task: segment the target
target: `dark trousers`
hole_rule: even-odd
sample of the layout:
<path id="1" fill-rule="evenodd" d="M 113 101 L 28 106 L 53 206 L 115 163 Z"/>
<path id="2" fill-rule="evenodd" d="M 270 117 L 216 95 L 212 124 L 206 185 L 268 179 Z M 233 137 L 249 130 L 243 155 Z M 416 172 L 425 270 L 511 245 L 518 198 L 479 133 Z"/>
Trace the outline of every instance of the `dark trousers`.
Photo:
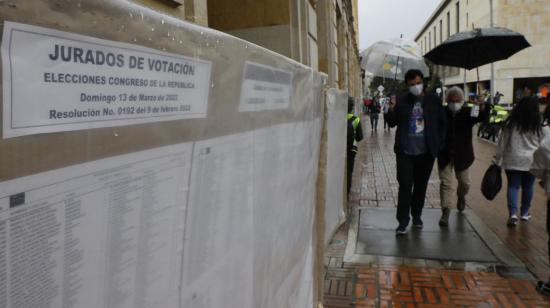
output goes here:
<path id="1" fill-rule="evenodd" d="M 372 113 L 371 111 L 370 118 L 371 126 L 371 130 L 377 130 L 378 121 L 379 117 L 379 114 L 377 113 Z"/>
<path id="2" fill-rule="evenodd" d="M 434 163 L 435 158 L 428 154 L 420 155 L 415 155 L 397 154 L 396 158 L 397 166 L 397 178 L 399 185 L 397 211 L 396 217 L 400 225 L 408 225 L 410 219 L 409 212 L 413 217 L 420 218 L 422 213 L 428 183 Z"/>
<path id="3" fill-rule="evenodd" d="M 390 130 L 390 126 L 388 120 L 388 116 L 389 115 L 385 114 L 383 116 L 384 125 L 384 129 L 386 129 L 386 126 L 388 130 Z"/>
<path id="4" fill-rule="evenodd" d="M 356 154 L 356 150 L 351 150 L 347 152 L 347 190 L 348 196 L 350 191 L 352 182 L 352 176 L 354 167 L 354 163 Z"/>

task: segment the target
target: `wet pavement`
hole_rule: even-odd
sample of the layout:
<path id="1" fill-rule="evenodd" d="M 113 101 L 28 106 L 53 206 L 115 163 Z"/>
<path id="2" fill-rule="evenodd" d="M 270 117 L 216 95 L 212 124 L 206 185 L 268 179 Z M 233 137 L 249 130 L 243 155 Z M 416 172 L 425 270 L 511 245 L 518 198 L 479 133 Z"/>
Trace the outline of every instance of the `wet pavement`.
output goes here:
<path id="1" fill-rule="evenodd" d="M 495 144 L 475 138 L 476 160 L 471 170 L 472 183 L 467 208 L 462 218 L 455 210 L 449 230 L 442 230 L 437 224 L 440 211 L 439 192 L 439 182 L 435 166 L 428 188 L 424 216 L 424 230 L 410 230 L 406 237 L 396 239 L 393 230 L 396 226 L 395 213 L 398 185 L 396 180 L 395 159 L 393 152 L 394 134 L 381 130 L 372 134 L 368 124 L 364 129 L 366 139 L 360 145 L 349 204 L 353 211 L 347 222 L 335 235 L 326 253 L 325 307 L 550 307 L 550 299 L 539 295 L 534 289 L 535 279 L 547 279 L 550 275 L 547 252 L 547 234 L 545 228 L 546 209 L 544 193 L 540 187 L 536 187 L 531 213 L 533 217 L 529 222 L 521 222 L 514 229 L 506 226 L 507 215 L 505 185 L 495 200 L 490 202 L 484 199 L 479 189 L 482 176 L 494 156 Z"/>
<path id="2" fill-rule="evenodd" d="M 356 248 L 354 252 L 357 256 L 374 255 L 392 256 L 403 258 L 438 260 L 446 261 L 479 262 L 497 263 L 498 259 L 469 221 L 467 217 L 470 213 L 460 214 L 454 210 L 449 221 L 449 227 L 439 227 L 438 222 L 442 211 L 435 209 L 424 210 L 422 217 L 425 226 L 421 229 L 411 228 L 407 234 L 400 236 L 395 236 L 395 209 L 364 208 L 359 210 L 359 217 Z"/>

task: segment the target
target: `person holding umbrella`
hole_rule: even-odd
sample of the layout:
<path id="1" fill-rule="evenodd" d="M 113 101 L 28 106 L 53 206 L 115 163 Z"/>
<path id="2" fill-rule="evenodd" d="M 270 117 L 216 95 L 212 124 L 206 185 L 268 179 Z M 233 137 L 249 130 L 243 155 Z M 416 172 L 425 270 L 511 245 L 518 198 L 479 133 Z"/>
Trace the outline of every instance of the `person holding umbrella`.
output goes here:
<path id="1" fill-rule="evenodd" d="M 423 86 L 423 75 L 421 71 L 412 69 L 405 73 L 405 80 L 410 92 L 402 95 L 394 102 L 390 102 L 388 114 L 388 121 L 391 128 L 397 126 L 395 137 L 394 153 L 396 153 L 397 175 L 399 186 L 396 218 L 398 222 L 395 235 L 405 235 L 412 215 L 413 227 L 422 228 L 423 224 L 421 217 L 429 178 L 436 158 L 441 149 L 441 146 L 445 136 L 445 115 L 440 98 L 433 94 L 425 92 Z"/>
<path id="2" fill-rule="evenodd" d="M 540 137 L 540 113 L 537 106 L 532 104 L 532 101 L 526 100 L 524 105 L 519 108 L 515 108 L 505 125 L 506 134 L 500 138 L 500 147 L 499 156 L 503 158 L 503 163 L 509 180 L 508 197 L 508 203 L 510 212 L 509 225 L 517 225 L 517 194 L 521 184 L 524 188 L 524 205 L 521 210 L 522 218 L 526 220 L 530 217 L 528 211 L 532 194 L 532 184 L 534 180 L 533 176 L 528 174 L 529 164 Z M 491 27 L 487 28 L 477 28 L 471 31 L 458 32 L 423 56 L 434 64 L 458 67 L 470 70 L 489 63 L 506 59 L 518 52 L 531 46 L 523 35 L 506 28 L 498 27 Z M 502 146 L 510 146 L 510 150 L 504 150 Z M 479 83 L 479 69 L 477 78 Z"/>
<path id="3" fill-rule="evenodd" d="M 481 100 L 478 100 L 474 103 L 479 106 L 479 115 L 472 112 L 475 106 L 464 102 L 464 95 L 463 90 L 455 86 L 446 91 L 446 99 L 447 105 L 445 109 L 447 125 L 446 134 L 443 148 L 438 156 L 438 162 L 440 182 L 440 190 L 442 214 L 438 224 L 443 227 L 447 227 L 451 208 L 453 191 L 452 187 L 453 173 L 457 180 L 457 208 L 460 212 L 464 211 L 467 203 L 466 197 L 469 191 L 470 185 L 469 168 L 475 159 L 472 141 L 472 129 L 475 124 L 486 120 L 489 116 L 489 110 Z"/>

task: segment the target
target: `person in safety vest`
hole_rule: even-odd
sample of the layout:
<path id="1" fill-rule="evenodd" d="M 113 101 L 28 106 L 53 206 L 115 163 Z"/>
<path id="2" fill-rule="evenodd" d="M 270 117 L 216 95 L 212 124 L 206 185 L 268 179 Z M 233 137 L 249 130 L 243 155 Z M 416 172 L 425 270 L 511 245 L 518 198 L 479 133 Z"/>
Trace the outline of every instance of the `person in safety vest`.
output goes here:
<path id="1" fill-rule="evenodd" d="M 487 137 L 488 141 L 490 138 L 494 143 L 502 128 L 503 123 L 507 118 L 509 113 L 504 107 L 497 105 L 493 105 L 493 107 L 491 110 L 489 120 L 488 136 Z"/>
<path id="2" fill-rule="evenodd" d="M 351 187 L 353 168 L 354 170 L 354 163 L 358 148 L 356 144 L 363 139 L 363 133 L 360 121 L 360 117 L 356 116 L 354 113 L 355 106 L 354 99 L 350 97 L 348 100 L 347 128 L 347 192 L 349 196 L 349 194 Z"/>
<path id="3" fill-rule="evenodd" d="M 452 87 L 446 93 L 446 105 L 445 109 L 447 126 L 444 146 L 438 156 L 438 162 L 440 182 L 440 190 L 442 214 L 438 224 L 443 227 L 448 226 L 451 209 L 453 194 L 453 173 L 458 183 L 456 192 L 458 199 L 456 204 L 458 211 L 463 212 L 466 207 L 467 203 L 466 197 L 469 191 L 470 185 L 469 168 L 475 160 L 472 139 L 472 130 L 474 125 L 479 122 L 485 121 L 489 115 L 489 110 L 481 99 L 467 103 L 464 102 L 464 92 L 458 87 Z"/>

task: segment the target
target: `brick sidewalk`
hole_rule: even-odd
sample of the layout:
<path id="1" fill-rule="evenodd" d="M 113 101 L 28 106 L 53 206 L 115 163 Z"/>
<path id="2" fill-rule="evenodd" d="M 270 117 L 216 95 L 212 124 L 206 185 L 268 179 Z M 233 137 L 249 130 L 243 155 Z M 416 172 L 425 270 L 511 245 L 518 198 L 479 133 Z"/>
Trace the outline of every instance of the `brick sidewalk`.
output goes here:
<path id="1" fill-rule="evenodd" d="M 330 307 L 550 307 L 550 298 L 541 297 L 534 289 L 534 281 L 504 278 L 493 272 L 476 272 L 445 269 L 439 266 L 429 267 L 410 267 L 379 264 L 368 267 L 342 262 L 347 238 L 347 226 L 343 226 L 335 235 L 326 253 L 325 308 Z M 475 141 L 477 159 L 472 168 L 472 184 L 469 206 L 487 225 L 526 265 L 533 274 L 544 279 L 550 275 L 546 246 L 547 237 L 544 223 L 545 215 L 544 196 L 541 190 L 537 188 L 532 208 L 533 219 L 527 224 L 522 224 L 513 230 L 505 226 L 506 217 L 505 188 L 491 204 L 482 197 L 479 188 L 482 175 L 490 162 L 494 151 L 494 145 Z M 369 130 L 365 129 L 365 141 L 360 145 L 350 198 L 350 207 L 395 207 L 398 187 L 395 171 L 395 157 L 393 153 L 393 133 L 379 132 L 373 135 Z M 427 192 L 426 208 L 439 208 L 439 182 L 435 165 Z"/>
<path id="2" fill-rule="evenodd" d="M 382 266 L 378 268 L 358 268 L 358 280 L 355 285 L 355 307 L 424 307 L 429 308 L 446 307 L 550 307 L 550 302 L 537 293 L 533 284 L 517 279 L 505 279 L 494 273 L 457 271 L 425 268 Z"/>

